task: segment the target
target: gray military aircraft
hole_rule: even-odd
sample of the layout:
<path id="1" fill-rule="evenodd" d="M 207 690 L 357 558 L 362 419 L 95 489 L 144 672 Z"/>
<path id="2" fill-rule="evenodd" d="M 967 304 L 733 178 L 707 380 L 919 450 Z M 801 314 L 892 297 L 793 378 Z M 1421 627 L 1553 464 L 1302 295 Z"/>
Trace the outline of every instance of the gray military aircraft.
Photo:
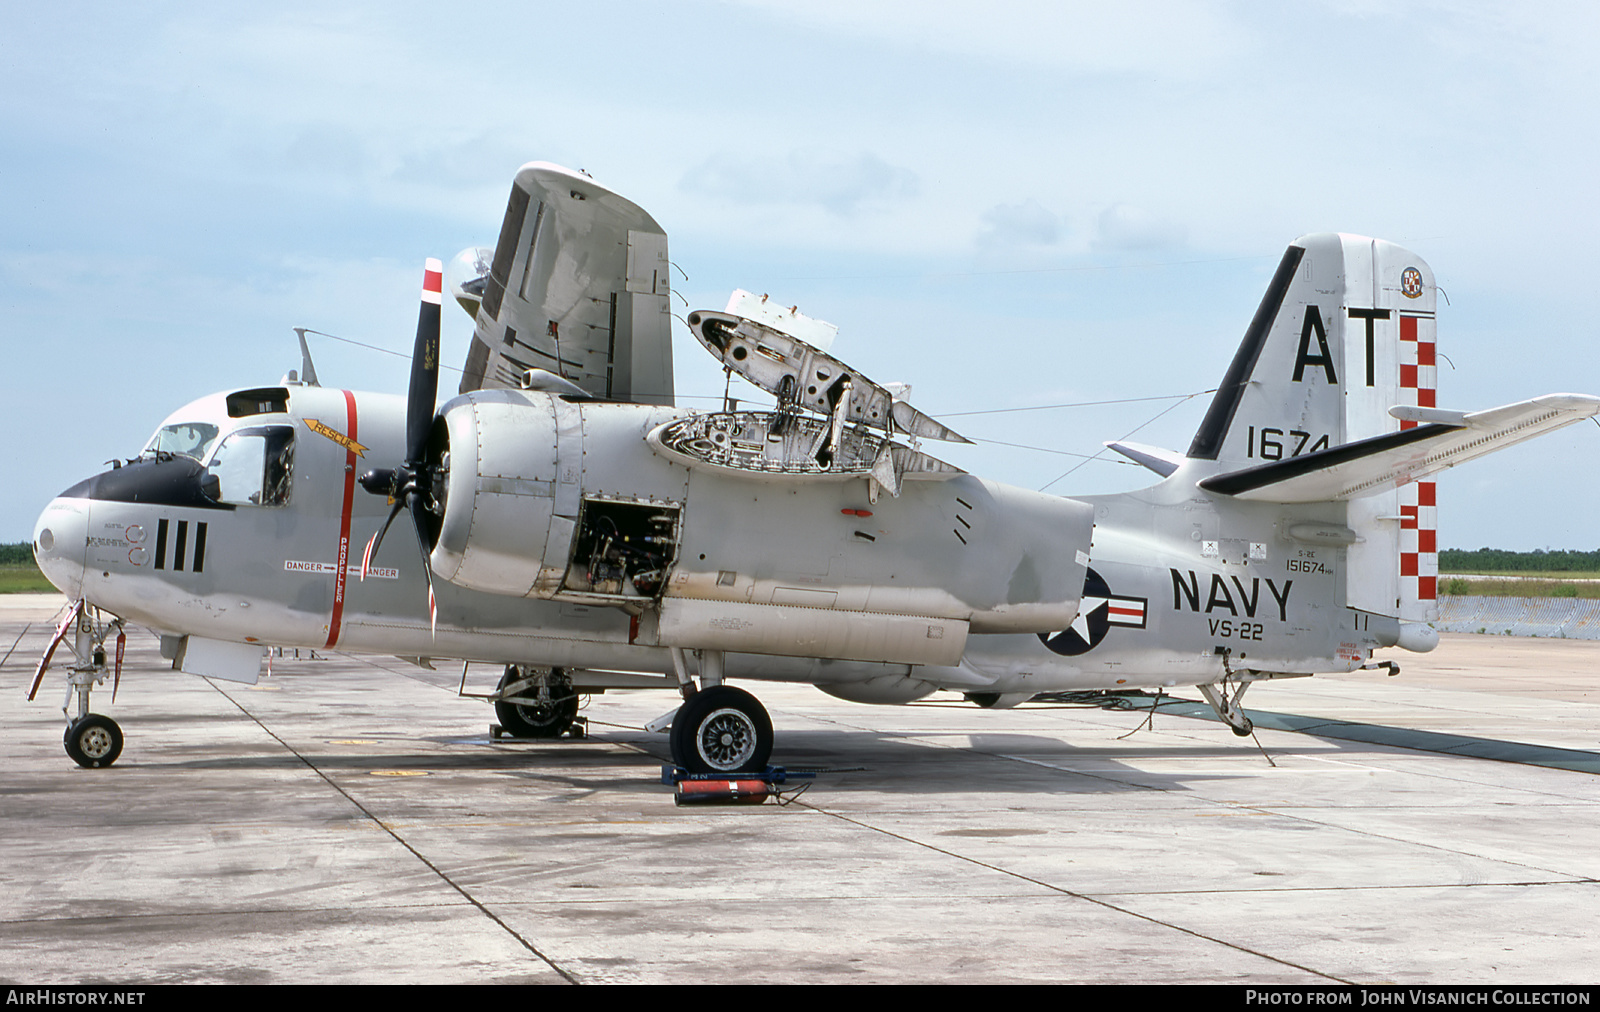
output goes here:
<path id="1" fill-rule="evenodd" d="M 666 234 L 645 211 L 582 174 L 535 162 L 518 171 L 496 248 L 462 254 L 469 271 L 449 291 L 477 321 L 458 396 L 435 411 L 443 279 L 437 260 L 427 266 L 408 397 L 321 388 L 309 359 L 280 384 L 211 394 L 171 414 L 137 457 L 63 491 L 40 515 L 32 544 L 41 569 L 73 602 L 29 688 L 32 699 L 58 645 L 69 642 L 66 752 L 82 766 L 110 766 L 123 747 L 117 723 L 88 709 L 92 687 L 119 676 L 124 627 L 135 622 L 156 631 L 176 670 L 252 683 L 268 647 L 310 647 L 492 664 L 505 671 L 492 698 L 501 725 L 516 736 L 554 738 L 573 728 L 580 694 L 605 689 L 668 688 L 684 697 L 670 718 L 671 756 L 691 772 L 752 772 L 768 764 L 774 737 L 766 709 L 729 679 L 807 682 L 846 700 L 893 705 L 949 689 L 984 707 L 1008 707 L 1047 691 L 1195 686 L 1237 734 L 1251 730 L 1239 700 L 1253 681 L 1371 667 L 1377 648 L 1431 649 L 1436 590 L 1435 472 L 1599 413 L 1600 398 L 1564 393 L 1474 413 L 1436 406 L 1435 285 L 1427 264 L 1396 244 L 1349 235 L 1307 235 L 1289 246 L 1187 452 L 1110 443 L 1161 479 L 1143 491 L 1069 499 L 983 480 L 922 451 L 922 442 L 962 438 L 824 350 L 816 322 L 746 297 L 685 321 L 721 364 L 775 395 L 771 409 L 700 412 L 674 407 Z M 405 512 L 423 558 L 381 536 Z"/>

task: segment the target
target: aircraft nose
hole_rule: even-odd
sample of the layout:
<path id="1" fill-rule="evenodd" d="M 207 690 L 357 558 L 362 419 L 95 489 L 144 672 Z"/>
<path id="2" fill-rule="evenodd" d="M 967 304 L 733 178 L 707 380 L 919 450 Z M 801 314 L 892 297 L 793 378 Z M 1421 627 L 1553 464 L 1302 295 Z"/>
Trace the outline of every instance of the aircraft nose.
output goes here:
<path id="1" fill-rule="evenodd" d="M 36 562 L 46 578 L 73 601 L 83 597 L 84 571 L 89 523 L 89 504 L 86 500 L 57 497 L 47 506 L 36 522 L 32 543 Z"/>

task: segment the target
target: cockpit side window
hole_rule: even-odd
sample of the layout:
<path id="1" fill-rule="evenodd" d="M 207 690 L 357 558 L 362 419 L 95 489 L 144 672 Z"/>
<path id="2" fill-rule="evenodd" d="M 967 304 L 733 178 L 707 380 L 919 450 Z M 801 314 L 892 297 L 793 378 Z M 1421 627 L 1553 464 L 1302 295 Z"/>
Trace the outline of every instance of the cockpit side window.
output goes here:
<path id="1" fill-rule="evenodd" d="M 274 426 L 240 430 L 228 435 L 217 448 L 202 480 L 202 489 L 207 496 L 218 502 L 237 505 L 282 506 L 289 502 L 292 488 L 294 437 L 294 428 L 286 426 Z"/>

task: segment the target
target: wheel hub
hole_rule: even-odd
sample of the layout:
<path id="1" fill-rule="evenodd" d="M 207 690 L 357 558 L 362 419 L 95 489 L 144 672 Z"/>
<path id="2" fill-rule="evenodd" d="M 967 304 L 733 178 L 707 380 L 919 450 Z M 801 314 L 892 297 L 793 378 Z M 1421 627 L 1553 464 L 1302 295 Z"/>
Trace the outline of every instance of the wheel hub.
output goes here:
<path id="1" fill-rule="evenodd" d="M 702 722 L 699 737 L 699 752 L 708 764 L 721 769 L 735 769 L 754 754 L 757 740 L 756 729 L 747 715 L 735 709 L 725 708 L 713 712 Z"/>
<path id="2" fill-rule="evenodd" d="M 110 752 L 112 747 L 112 738 L 104 728 L 92 727 L 79 737 L 79 746 L 86 756 L 95 759 L 101 759 Z"/>

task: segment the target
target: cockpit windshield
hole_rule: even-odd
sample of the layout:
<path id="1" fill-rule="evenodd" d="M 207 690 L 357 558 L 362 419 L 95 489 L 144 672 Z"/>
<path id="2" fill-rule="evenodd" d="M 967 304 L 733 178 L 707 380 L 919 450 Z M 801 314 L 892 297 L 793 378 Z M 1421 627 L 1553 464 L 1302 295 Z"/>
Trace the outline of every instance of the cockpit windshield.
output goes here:
<path id="1" fill-rule="evenodd" d="M 141 452 L 141 456 L 169 453 L 186 455 L 198 461 L 204 458 L 220 432 L 219 426 L 206 422 L 188 421 L 163 425 L 150 440 Z"/>

